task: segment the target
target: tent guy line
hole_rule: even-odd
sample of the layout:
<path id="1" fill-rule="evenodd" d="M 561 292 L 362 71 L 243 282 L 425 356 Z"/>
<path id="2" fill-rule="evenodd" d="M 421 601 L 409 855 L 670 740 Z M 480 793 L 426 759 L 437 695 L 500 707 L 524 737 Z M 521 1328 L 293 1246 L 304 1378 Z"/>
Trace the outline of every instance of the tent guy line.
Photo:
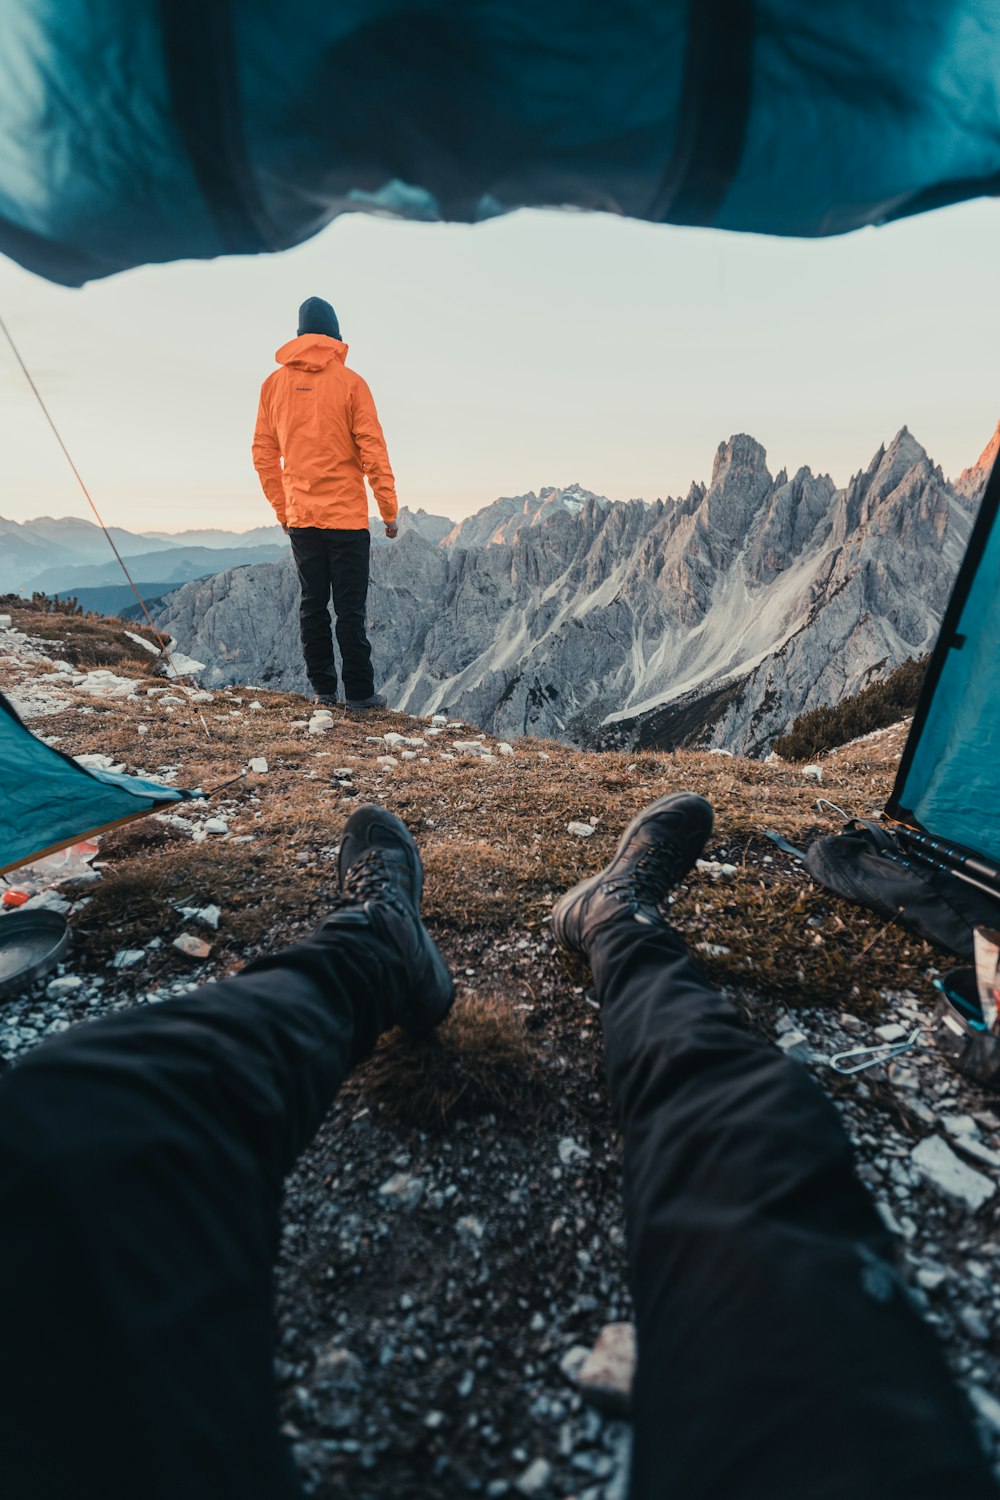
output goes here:
<path id="1" fill-rule="evenodd" d="M 0 327 L 37 401 L 39 406 L 69 465 L 77 482 L 133 592 L 149 626 L 159 638 L 160 633 L 152 620 L 147 607 L 104 521 L 44 399 L 25 362 L 5 320 L 0 313 Z M 173 660 L 169 647 L 161 642 L 161 648 L 171 668 L 175 681 L 187 696 L 198 717 L 207 739 L 211 740 L 211 734 L 203 714 L 195 702 L 191 688 L 185 683 Z"/>

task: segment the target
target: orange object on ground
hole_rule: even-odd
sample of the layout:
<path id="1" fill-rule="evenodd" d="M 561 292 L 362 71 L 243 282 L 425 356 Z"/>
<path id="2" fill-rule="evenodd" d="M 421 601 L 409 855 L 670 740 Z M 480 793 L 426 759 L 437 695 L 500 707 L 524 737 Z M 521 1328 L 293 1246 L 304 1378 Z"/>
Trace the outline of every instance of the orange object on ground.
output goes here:
<path id="1" fill-rule="evenodd" d="M 9 888 L 3 892 L 1 900 L 3 906 L 12 908 L 19 907 L 25 904 L 29 899 L 28 893 L 17 889 Z"/>
<path id="2" fill-rule="evenodd" d="M 391 523 L 398 511 L 394 479 L 373 398 L 364 378 L 344 365 L 349 346 L 327 335 L 302 334 L 280 348 L 275 356 L 281 367 L 263 383 L 252 449 L 253 461 L 266 496 L 283 526 L 357 530 L 368 527 L 367 476 L 384 522 Z"/>

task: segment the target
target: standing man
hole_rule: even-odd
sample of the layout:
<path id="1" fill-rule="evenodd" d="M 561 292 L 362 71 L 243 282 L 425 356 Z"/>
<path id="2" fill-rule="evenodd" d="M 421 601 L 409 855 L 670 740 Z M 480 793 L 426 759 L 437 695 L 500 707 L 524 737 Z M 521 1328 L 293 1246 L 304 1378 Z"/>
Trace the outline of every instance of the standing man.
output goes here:
<path id="1" fill-rule="evenodd" d="M 298 336 L 275 353 L 279 367 L 262 386 L 252 450 L 254 464 L 265 494 L 290 540 L 301 588 L 300 617 L 301 640 L 308 678 L 321 704 L 337 703 L 337 680 L 329 608 L 332 593 L 347 710 L 355 712 L 387 706 L 385 696 L 376 693 L 365 622 L 370 546 L 366 476 L 374 493 L 389 540 L 396 538 L 398 507 L 394 479 L 373 398 L 365 381 L 345 364 L 348 347 L 341 339 L 338 318 L 329 302 L 311 296 L 299 309 Z"/>

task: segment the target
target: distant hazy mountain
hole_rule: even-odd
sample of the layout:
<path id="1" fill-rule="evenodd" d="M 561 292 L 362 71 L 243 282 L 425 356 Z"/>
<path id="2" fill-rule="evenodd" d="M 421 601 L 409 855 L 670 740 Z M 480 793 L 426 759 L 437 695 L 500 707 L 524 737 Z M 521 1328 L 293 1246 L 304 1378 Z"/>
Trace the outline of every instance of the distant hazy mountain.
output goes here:
<path id="1" fill-rule="evenodd" d="M 167 545 L 178 547 L 197 547 L 215 549 L 247 548 L 271 544 L 278 545 L 284 542 L 284 534 L 281 527 L 276 524 L 263 525 L 244 532 L 216 529 L 191 529 L 173 533 L 161 531 L 146 532 L 146 538 L 159 540 Z"/>
<path id="2" fill-rule="evenodd" d="M 100 526 L 79 517 L 41 517 L 21 523 L 0 518 L 0 592 L 71 592 L 78 588 L 104 588 L 124 583 L 122 571 Z M 288 544 L 280 526 L 259 527 L 245 534 L 218 531 L 206 533 L 216 539 L 209 545 L 184 544 L 184 532 L 170 539 L 165 533 L 145 535 L 115 527 L 108 528 L 114 543 L 132 571 L 155 581 L 160 593 L 198 576 L 246 563 L 280 558 Z"/>
<path id="3" fill-rule="evenodd" d="M 415 529 L 374 553 L 369 610 L 378 684 L 392 705 L 421 715 L 443 709 L 502 734 L 539 733 L 584 743 L 704 744 L 760 753 L 803 710 L 837 701 L 932 645 L 968 535 L 989 456 L 952 486 L 905 427 L 843 490 L 807 469 L 771 476 L 762 446 L 743 434 L 719 446 L 709 484 L 694 484 L 685 499 L 613 503 L 575 487 L 498 500 L 433 544 Z M 297 637 L 298 584 L 290 560 L 191 583 L 166 600 L 159 620 L 191 655 L 207 663 L 206 684 L 243 681 L 303 688 L 305 683 Z"/>
<path id="4" fill-rule="evenodd" d="M 444 539 L 453 530 L 454 522 L 447 518 L 430 514 L 421 509 L 412 511 L 404 505 L 399 511 L 397 521 L 400 538 L 408 532 L 414 532 L 435 545 Z M 379 546 L 388 543 L 381 517 L 377 512 L 369 515 L 369 524 L 373 544 Z"/>
<path id="5" fill-rule="evenodd" d="M 96 524 L 77 517 L 42 517 L 22 523 L 0 518 L 0 592 L 30 592 L 39 573 L 59 565 L 73 566 L 100 560 L 112 555 L 103 532 Z M 110 528 L 112 537 L 124 557 L 153 550 L 169 550 L 165 544 L 119 528 Z"/>
<path id="6" fill-rule="evenodd" d="M 151 553 L 137 554 L 127 560 L 133 578 L 155 578 L 163 586 L 158 589 L 161 594 L 190 580 L 216 572 L 251 564 L 277 561 L 289 550 L 281 531 L 281 543 L 255 547 L 220 549 L 201 547 L 169 548 Z M 124 581 L 121 568 L 113 556 L 99 563 L 57 566 L 45 569 L 32 580 L 33 589 L 48 593 L 71 593 L 78 589 L 119 585 Z"/>

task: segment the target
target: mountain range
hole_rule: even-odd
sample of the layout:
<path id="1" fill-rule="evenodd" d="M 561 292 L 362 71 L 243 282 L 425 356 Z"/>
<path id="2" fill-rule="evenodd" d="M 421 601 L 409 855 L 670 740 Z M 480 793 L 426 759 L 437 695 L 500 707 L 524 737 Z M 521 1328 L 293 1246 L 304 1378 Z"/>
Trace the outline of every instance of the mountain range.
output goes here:
<path id="1" fill-rule="evenodd" d="M 502 735 L 539 734 L 581 744 L 704 745 L 759 755 L 804 710 L 837 701 L 932 646 L 998 441 L 996 435 L 978 463 L 951 484 L 906 427 L 842 488 L 807 468 L 771 475 L 762 445 L 740 434 L 718 446 L 709 483 L 694 483 L 684 499 L 612 502 L 577 485 L 501 499 L 453 527 L 433 516 L 407 526 L 396 542 L 373 550 L 369 616 L 377 681 L 393 707 L 424 715 L 443 710 Z M 188 654 L 208 664 L 202 680 L 209 686 L 238 681 L 307 689 L 297 638 L 298 585 L 290 556 L 274 564 L 241 568 L 188 584 L 165 600 L 157 618 Z"/>
<path id="2" fill-rule="evenodd" d="M 116 600 L 131 602 L 134 598 L 100 525 L 78 517 L 41 517 L 21 523 L 0 517 L 0 592 L 28 594 L 36 591 L 65 597 L 72 594 L 86 607 L 105 611 L 115 607 Z M 246 563 L 276 561 L 288 546 L 281 528 L 274 524 L 241 533 L 218 530 L 204 531 L 136 533 L 116 526 L 107 530 L 145 597 L 156 598 L 187 581 Z"/>

